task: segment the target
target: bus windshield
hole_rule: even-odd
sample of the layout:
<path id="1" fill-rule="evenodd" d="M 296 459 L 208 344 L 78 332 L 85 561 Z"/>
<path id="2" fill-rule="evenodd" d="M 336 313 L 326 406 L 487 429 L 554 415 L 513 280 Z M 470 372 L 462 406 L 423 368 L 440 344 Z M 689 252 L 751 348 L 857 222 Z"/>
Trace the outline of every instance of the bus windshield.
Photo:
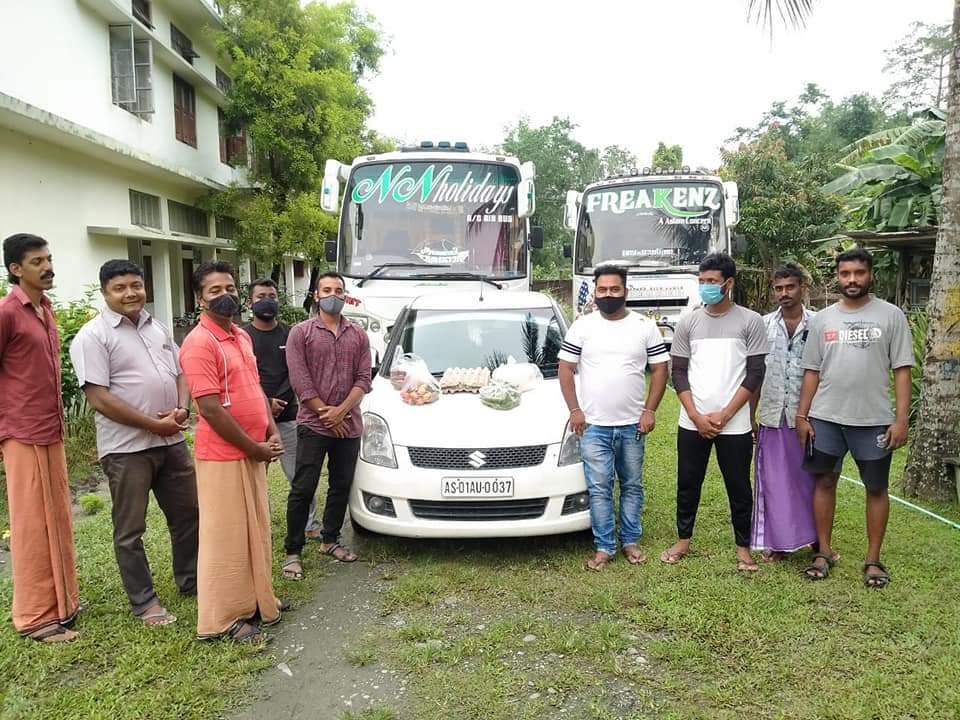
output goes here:
<path id="1" fill-rule="evenodd" d="M 713 249 L 726 249 L 726 231 L 723 214 L 723 189 L 719 184 L 693 181 L 660 181 L 621 185 L 589 191 L 583 198 L 576 239 L 576 273 L 589 273 L 596 267 L 608 262 L 644 270 L 696 265 Z"/>
<path id="2" fill-rule="evenodd" d="M 344 275 L 361 278 L 378 269 L 377 278 L 412 278 L 433 275 L 470 273 L 496 279 L 523 278 L 527 271 L 525 221 L 517 216 L 518 169 L 512 165 L 482 162 L 417 161 L 367 164 L 354 169 L 347 186 L 340 230 L 339 269 Z"/>

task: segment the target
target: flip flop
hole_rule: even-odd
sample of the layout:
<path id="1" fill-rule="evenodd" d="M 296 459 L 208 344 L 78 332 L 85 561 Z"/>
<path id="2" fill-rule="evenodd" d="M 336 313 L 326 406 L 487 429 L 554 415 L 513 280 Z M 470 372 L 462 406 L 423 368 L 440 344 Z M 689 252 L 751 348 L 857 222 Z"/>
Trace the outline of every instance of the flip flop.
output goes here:
<path id="1" fill-rule="evenodd" d="M 669 549 L 667 549 L 661 554 L 660 558 L 661 562 L 671 565 L 676 565 L 687 555 L 689 551 L 681 552 L 677 551 L 671 553 Z"/>
<path id="2" fill-rule="evenodd" d="M 281 567 L 283 579 L 296 582 L 302 581 L 304 578 L 304 573 L 302 567 L 302 562 L 300 556 L 291 556 L 284 560 Z M 294 565 L 298 566 L 300 570 L 293 570 L 291 569 Z"/>
<path id="3" fill-rule="evenodd" d="M 593 557 L 585 561 L 584 565 L 585 569 L 595 572 L 600 572 L 613 560 L 614 556 L 602 551 L 598 551 Z M 597 555 L 602 555 L 605 557 L 597 561 Z"/>
<path id="4" fill-rule="evenodd" d="M 147 627 L 156 627 L 169 625 L 175 623 L 178 618 L 161 606 L 157 606 L 155 610 L 143 613 L 142 615 L 137 616 Z"/>
<path id="5" fill-rule="evenodd" d="M 645 562 L 647 558 L 647 556 L 638 550 L 636 544 L 631 543 L 623 546 L 622 553 L 631 565 L 639 565 Z M 632 552 L 628 551 L 628 548 L 633 548 Z"/>
<path id="6" fill-rule="evenodd" d="M 358 558 L 358 556 L 345 546 L 342 545 L 338 542 L 336 542 L 325 550 L 321 548 L 321 552 L 324 554 L 332 557 L 339 562 L 348 563 L 355 562 Z M 338 549 L 343 551 L 342 556 L 338 556 L 336 552 Z"/>
<path id="7" fill-rule="evenodd" d="M 37 633 L 25 635 L 30 639 L 43 643 L 66 642 L 70 642 L 79 637 L 79 634 L 75 634 L 75 637 L 68 640 L 54 640 L 53 638 L 70 633 L 71 631 L 58 624 L 49 627 Z"/>
<path id="8" fill-rule="evenodd" d="M 753 561 L 746 561 L 740 558 L 737 558 L 736 570 L 739 572 L 750 573 L 754 573 L 759 571 L 759 565 Z"/>

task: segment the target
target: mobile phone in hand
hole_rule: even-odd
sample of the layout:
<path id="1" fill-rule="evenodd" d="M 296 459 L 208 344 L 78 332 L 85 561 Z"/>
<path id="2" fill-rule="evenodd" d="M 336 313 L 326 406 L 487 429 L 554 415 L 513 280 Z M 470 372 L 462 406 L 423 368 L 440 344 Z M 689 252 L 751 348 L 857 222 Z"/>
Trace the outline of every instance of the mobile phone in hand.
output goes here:
<path id="1" fill-rule="evenodd" d="M 805 451 L 807 459 L 812 459 L 814 455 L 814 439 L 811 435 L 807 440 Z"/>

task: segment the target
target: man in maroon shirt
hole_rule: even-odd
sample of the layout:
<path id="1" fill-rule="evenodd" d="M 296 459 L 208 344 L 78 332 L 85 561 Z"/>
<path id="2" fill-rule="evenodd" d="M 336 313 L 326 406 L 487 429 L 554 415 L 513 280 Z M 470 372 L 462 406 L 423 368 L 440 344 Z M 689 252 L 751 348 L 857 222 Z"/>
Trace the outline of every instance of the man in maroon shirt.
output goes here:
<path id="1" fill-rule="evenodd" d="M 305 543 L 305 531 L 310 503 L 316 491 L 324 457 L 329 455 L 329 484 L 322 522 L 321 551 L 342 562 L 354 562 L 358 556 L 338 542 L 359 453 L 362 424 L 359 407 L 362 397 L 371 390 L 371 357 L 369 341 L 364 331 L 341 316 L 345 298 L 345 284 L 342 276 L 332 271 L 319 276 L 316 294 L 319 316 L 296 325 L 287 338 L 286 353 L 290 382 L 299 399 L 297 467 L 288 500 L 287 517 L 286 557 L 283 564 L 284 578 L 302 580 L 303 572 L 300 555 Z"/>
<path id="2" fill-rule="evenodd" d="M 5 467 L 11 531 L 13 590 L 12 623 L 21 635 L 43 642 L 73 641 L 79 634 L 69 629 L 80 610 L 71 517 L 71 500 L 64 446 L 64 420 L 61 391 L 60 344 L 50 300 L 44 295 L 53 285 L 52 255 L 45 240 L 32 234 L 14 234 L 3 241 L 4 263 L 12 289 L 0 302 L 0 395 L 7 403 L 0 415 L 0 446 Z"/>

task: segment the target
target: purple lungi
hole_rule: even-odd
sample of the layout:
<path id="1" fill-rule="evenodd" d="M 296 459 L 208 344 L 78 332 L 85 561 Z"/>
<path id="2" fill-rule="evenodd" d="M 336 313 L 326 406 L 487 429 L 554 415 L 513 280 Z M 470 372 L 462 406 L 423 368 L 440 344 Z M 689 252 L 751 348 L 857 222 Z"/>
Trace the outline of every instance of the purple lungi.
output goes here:
<path id="1" fill-rule="evenodd" d="M 803 452 L 795 431 L 785 424 L 778 428 L 760 426 L 757 445 L 754 513 L 751 545 L 754 550 L 793 552 L 815 542 L 817 538 L 813 510 L 814 477 L 802 470 Z"/>

